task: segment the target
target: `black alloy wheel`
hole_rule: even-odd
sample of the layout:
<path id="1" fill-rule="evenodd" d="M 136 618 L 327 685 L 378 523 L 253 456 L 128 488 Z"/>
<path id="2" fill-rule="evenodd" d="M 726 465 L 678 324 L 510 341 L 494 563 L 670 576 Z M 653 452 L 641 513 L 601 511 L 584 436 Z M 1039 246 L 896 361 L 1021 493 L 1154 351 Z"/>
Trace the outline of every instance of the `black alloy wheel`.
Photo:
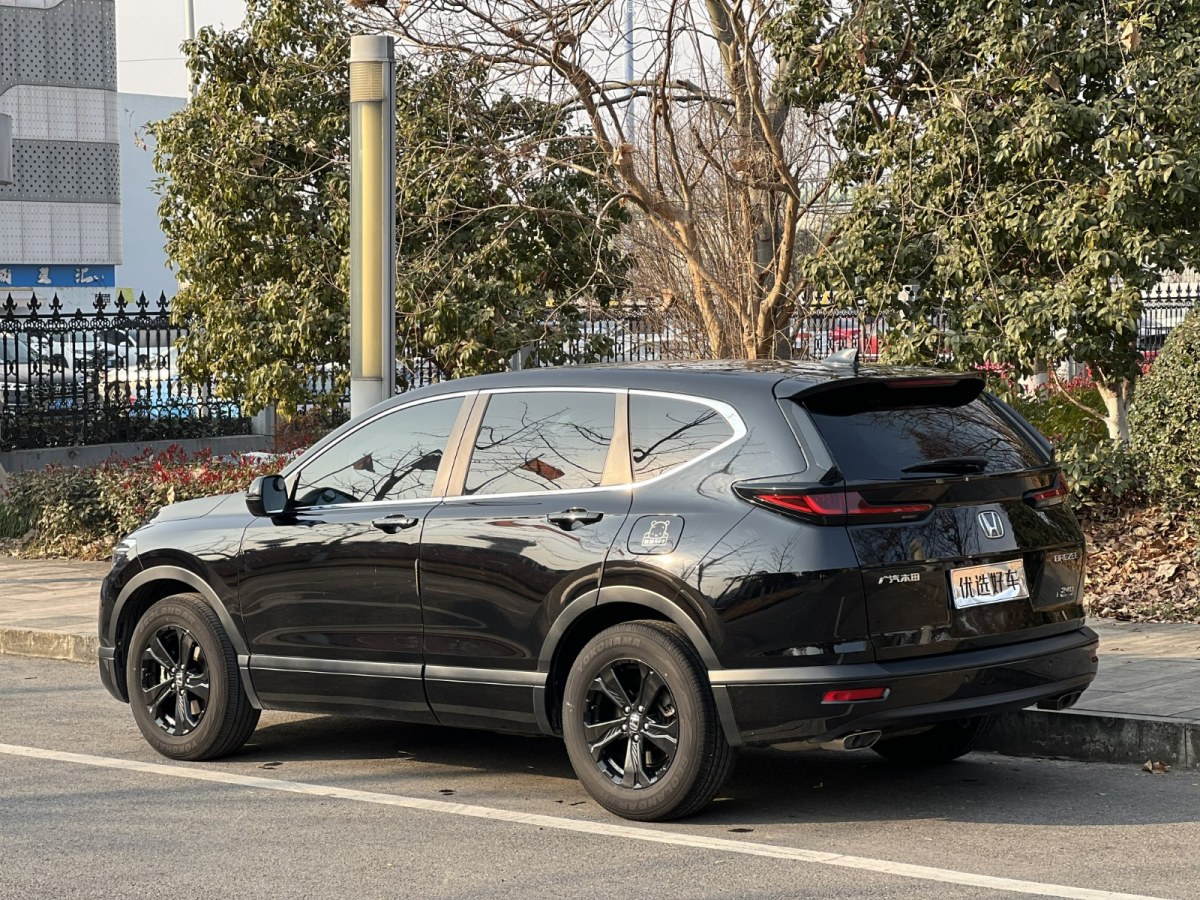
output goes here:
<path id="1" fill-rule="evenodd" d="M 608 664 L 596 675 L 587 691 L 583 726 L 589 752 L 599 770 L 617 785 L 636 790 L 655 784 L 666 774 L 675 758 L 680 732 L 678 713 L 674 699 L 662 676 L 652 667 L 636 659 L 620 659 Z"/>
<path id="2" fill-rule="evenodd" d="M 141 698 L 149 715 L 166 734 L 177 737 L 190 733 L 201 723 L 208 706 L 210 687 L 207 661 L 202 647 L 192 634 L 180 625 L 171 624 L 158 628 L 142 653 L 140 685 Z"/>
<path id="3" fill-rule="evenodd" d="M 144 739 L 160 753 L 173 759 L 200 760 L 224 756 L 245 744 L 256 727 L 260 713 L 249 701 L 239 677 L 236 652 L 215 611 L 197 594 L 181 594 L 162 599 L 149 608 L 137 623 L 130 638 L 125 663 L 131 710 Z"/>
<path id="4" fill-rule="evenodd" d="M 736 758 L 723 733 L 706 669 L 696 649 L 676 625 L 657 621 L 635 621 L 614 626 L 595 636 L 576 657 L 566 679 L 562 710 L 564 740 L 575 772 L 588 793 L 604 808 L 627 819 L 659 821 L 690 815 L 705 806 L 723 785 Z"/>

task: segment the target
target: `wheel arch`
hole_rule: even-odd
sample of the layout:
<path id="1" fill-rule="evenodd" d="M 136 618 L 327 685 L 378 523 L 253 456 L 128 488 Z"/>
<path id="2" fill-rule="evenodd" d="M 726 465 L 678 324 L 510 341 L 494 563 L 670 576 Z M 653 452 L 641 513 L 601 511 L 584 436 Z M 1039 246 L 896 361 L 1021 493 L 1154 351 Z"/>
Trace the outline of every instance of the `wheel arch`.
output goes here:
<path id="1" fill-rule="evenodd" d="M 176 565 L 154 565 L 137 574 L 122 589 L 114 605 L 110 638 L 114 651 L 113 673 L 117 689 L 128 703 L 128 688 L 125 675 L 125 660 L 130 638 L 138 622 L 155 603 L 172 595 L 183 593 L 197 593 L 217 616 L 236 652 L 241 680 L 253 706 L 261 708 L 247 675 L 248 650 L 243 637 L 229 612 L 213 588 L 200 576 L 191 570 Z"/>
<path id="2" fill-rule="evenodd" d="M 547 635 L 538 662 L 538 671 L 546 674 L 545 685 L 537 690 L 535 709 L 542 730 L 551 734 L 561 734 L 560 710 L 567 674 L 579 653 L 590 640 L 606 628 L 624 622 L 644 619 L 671 622 L 682 630 L 710 670 L 722 668 L 710 641 L 698 622 L 684 609 L 661 594 L 647 588 L 627 585 L 610 585 L 588 592 L 571 603 L 556 620 Z M 732 746 L 741 746 L 741 742 L 726 687 L 713 684 L 712 689 L 726 738 Z"/>

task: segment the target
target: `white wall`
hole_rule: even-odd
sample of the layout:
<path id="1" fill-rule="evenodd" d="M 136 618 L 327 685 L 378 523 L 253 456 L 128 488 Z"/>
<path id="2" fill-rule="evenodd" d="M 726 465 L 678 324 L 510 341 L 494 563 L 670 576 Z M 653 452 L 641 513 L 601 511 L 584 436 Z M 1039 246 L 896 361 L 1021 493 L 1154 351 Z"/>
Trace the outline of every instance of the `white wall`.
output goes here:
<path id="1" fill-rule="evenodd" d="M 118 134 L 121 151 L 121 200 L 124 262 L 116 267 L 116 287 L 133 291 L 134 297 L 143 292 L 154 301 L 162 291 L 170 299 L 178 289 L 175 276 L 168 268 L 164 248 L 165 238 L 159 226 L 158 198 L 153 189 L 156 176 L 153 166 L 154 141 L 145 128 L 148 123 L 165 118 L 185 105 L 185 98 L 123 93 L 118 95 Z"/>

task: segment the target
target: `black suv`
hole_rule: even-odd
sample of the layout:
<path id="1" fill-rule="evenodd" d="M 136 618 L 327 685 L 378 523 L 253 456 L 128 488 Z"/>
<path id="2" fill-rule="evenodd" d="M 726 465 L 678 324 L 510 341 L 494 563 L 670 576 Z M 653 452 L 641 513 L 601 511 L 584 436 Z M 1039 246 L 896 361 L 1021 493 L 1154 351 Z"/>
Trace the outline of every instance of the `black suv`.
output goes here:
<path id="1" fill-rule="evenodd" d="M 197 760 L 230 753 L 251 737 L 261 708 L 331 713 L 562 736 L 577 774 L 596 801 L 622 817 L 655 820 L 688 815 L 715 796 L 742 745 L 863 748 L 902 762 L 946 762 L 971 750 L 993 713 L 1033 705 L 1068 706 L 1095 678 L 1097 638 L 1082 622 L 1083 539 L 1046 441 L 971 374 L 880 368 L 861 372 L 850 361 L 840 364 L 704 363 L 569 367 L 463 379 L 404 394 L 337 429 L 276 476 L 257 480 L 246 494 L 190 501 L 166 508 L 119 546 L 100 598 L 101 676 L 110 693 L 127 702 L 148 742 L 168 757 Z"/>

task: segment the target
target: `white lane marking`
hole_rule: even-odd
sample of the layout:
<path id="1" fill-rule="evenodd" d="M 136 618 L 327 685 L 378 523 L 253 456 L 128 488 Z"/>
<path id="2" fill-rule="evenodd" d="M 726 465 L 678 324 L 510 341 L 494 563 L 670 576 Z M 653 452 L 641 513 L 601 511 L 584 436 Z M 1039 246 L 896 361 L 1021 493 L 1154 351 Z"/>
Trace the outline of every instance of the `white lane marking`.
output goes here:
<path id="1" fill-rule="evenodd" d="M 223 772 L 180 765 L 150 763 L 0 743 L 0 753 L 17 756 L 252 788 L 361 802 L 611 837 L 869 871 L 874 873 L 1071 900 L 1158 900 L 1147 896 L 1019 880 L 855 856 L 783 846 L 654 830 L 642 827 L 587 821 L 435 800 Z"/>

